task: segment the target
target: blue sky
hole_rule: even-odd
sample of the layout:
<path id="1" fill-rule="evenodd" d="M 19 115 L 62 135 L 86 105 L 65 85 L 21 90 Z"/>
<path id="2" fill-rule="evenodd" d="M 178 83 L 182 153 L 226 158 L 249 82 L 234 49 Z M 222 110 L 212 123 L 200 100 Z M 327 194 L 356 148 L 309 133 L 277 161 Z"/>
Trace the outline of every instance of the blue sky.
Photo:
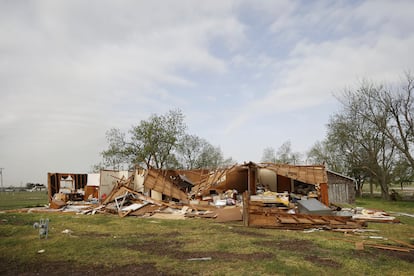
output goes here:
<path id="1" fill-rule="evenodd" d="M 290 139 L 294 151 L 306 152 L 316 141 L 324 139 L 326 123 L 339 106 L 333 95 L 349 88 L 356 88 L 362 79 L 392 84 L 400 81 L 405 71 L 413 70 L 414 28 L 414 1 L 228 1 L 0 1 L 0 167 L 4 167 L 4 185 L 19 185 L 28 182 L 45 182 L 47 171 L 72 172 L 88 172 L 92 165 L 100 161 L 99 152 L 106 148 L 105 131 L 113 127 L 126 130 L 154 113 L 161 114 L 178 107 L 185 114 L 189 132 L 204 138 L 222 149 L 224 155 L 239 161 L 259 161 L 264 148 L 270 146 L 276 148 Z"/>

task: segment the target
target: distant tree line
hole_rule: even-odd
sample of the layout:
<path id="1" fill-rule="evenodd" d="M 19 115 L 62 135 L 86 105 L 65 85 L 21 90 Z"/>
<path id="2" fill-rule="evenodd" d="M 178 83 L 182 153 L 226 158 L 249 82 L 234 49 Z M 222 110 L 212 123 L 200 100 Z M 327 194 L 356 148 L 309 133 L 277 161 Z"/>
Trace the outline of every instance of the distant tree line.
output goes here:
<path id="1" fill-rule="evenodd" d="M 219 146 L 214 146 L 206 140 L 195 135 L 186 132 L 187 127 L 184 121 L 184 116 L 180 110 L 171 110 L 161 115 L 153 114 L 146 120 L 141 120 L 139 124 L 132 126 L 127 134 L 116 128 L 111 129 L 107 131 L 106 136 L 108 144 L 108 148 L 101 152 L 103 159 L 101 163 L 95 166 L 95 171 L 101 168 L 120 169 L 127 169 L 135 167 L 136 165 L 147 168 L 152 167 L 159 169 L 192 169 L 205 168 L 212 169 L 229 165 L 236 162 L 231 158 L 225 158 Z"/>

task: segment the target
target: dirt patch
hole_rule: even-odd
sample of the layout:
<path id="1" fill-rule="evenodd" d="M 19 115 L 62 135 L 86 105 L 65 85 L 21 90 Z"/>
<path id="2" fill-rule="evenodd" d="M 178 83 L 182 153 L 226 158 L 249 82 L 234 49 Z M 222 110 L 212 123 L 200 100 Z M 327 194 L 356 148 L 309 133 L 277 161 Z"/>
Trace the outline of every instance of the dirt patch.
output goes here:
<path id="1" fill-rule="evenodd" d="M 76 236 L 84 237 L 97 238 L 105 238 L 112 237 L 113 235 L 109 233 L 90 232 L 82 232 L 78 233 L 75 233 Z"/>
<path id="2" fill-rule="evenodd" d="M 2 219 L 1 222 L 2 225 L 6 225 L 21 226 L 32 226 L 34 222 L 36 222 L 37 221 L 33 221 L 33 223 L 30 223 L 24 220 L 17 218 L 10 218 L 8 219 Z"/>
<path id="3" fill-rule="evenodd" d="M 111 275 L 171 275 L 166 273 L 158 271 L 154 263 L 133 264 L 121 266 L 107 266 L 97 265 L 81 266 L 68 262 L 45 262 L 34 264 L 20 264 L 15 262 L 2 259 L 0 263 L 0 275 L 76 275 L 101 275 L 99 274 Z"/>
<path id="4" fill-rule="evenodd" d="M 177 252 L 175 256 L 176 258 L 181 260 L 185 260 L 193 258 L 199 258 L 210 257 L 214 260 L 227 261 L 234 261 L 238 260 L 247 261 L 253 261 L 266 259 L 270 259 L 275 257 L 273 254 L 269 253 L 260 252 L 245 254 L 216 251 L 196 252 L 181 252 Z"/>
<path id="5" fill-rule="evenodd" d="M 7 232 L 0 232 L 0 237 L 6 238 L 7 237 L 13 237 L 13 233 L 11 232 L 5 233 Z"/>
<path id="6" fill-rule="evenodd" d="M 312 242 L 308 240 L 297 240 L 293 239 L 291 240 L 283 240 L 273 241 L 275 240 L 267 241 L 259 241 L 253 242 L 257 245 L 258 245 L 276 250 L 283 250 L 295 252 L 303 252 L 311 250 L 315 250 L 319 247 Z"/>
<path id="7" fill-rule="evenodd" d="M 243 260 L 248 261 L 260 259 L 267 259 L 275 257 L 270 253 L 266 253 L 262 252 L 245 254 L 237 253 L 233 253 L 217 251 L 207 251 L 191 252 L 181 251 L 183 246 L 183 242 L 178 241 L 174 240 L 168 240 L 163 242 L 151 241 L 145 241 L 145 242 L 127 246 L 128 250 L 129 249 L 135 250 L 153 255 L 161 256 L 165 256 L 171 258 L 181 260 L 185 260 L 193 258 L 199 258 L 210 257 L 214 260 L 221 260 L 228 261 Z"/>
<path id="8" fill-rule="evenodd" d="M 401 252 L 397 251 L 381 250 L 384 254 L 395 259 L 397 259 L 405 261 L 410 263 L 414 263 L 414 252 Z"/>
<path id="9" fill-rule="evenodd" d="M 183 244 L 182 242 L 175 240 L 166 240 L 162 242 L 158 241 L 146 241 L 135 244 L 128 244 L 126 247 L 129 249 L 140 251 L 148 253 L 152 255 L 167 256 L 174 256 L 177 251 L 178 253 L 180 248 L 182 248 Z"/>
<path id="10" fill-rule="evenodd" d="M 178 237 L 182 235 L 181 233 L 177 231 L 173 231 L 173 232 L 164 233 L 160 236 L 167 238 L 174 238 Z"/>
<path id="11" fill-rule="evenodd" d="M 352 257 L 364 259 L 374 260 L 378 259 L 379 254 L 399 260 L 401 260 L 405 261 L 409 263 L 414 263 L 414 252 L 404 252 L 394 251 L 384 250 L 373 248 L 366 248 L 366 249 L 362 251 L 358 251 L 354 250 L 352 253 Z"/>
<path id="12" fill-rule="evenodd" d="M 339 263 L 335 261 L 328 258 L 324 258 L 314 255 L 308 255 L 310 256 L 306 256 L 305 259 L 306 260 L 310 262 L 319 266 L 330 267 L 339 269 L 342 265 Z"/>
<path id="13" fill-rule="evenodd" d="M 255 232 L 249 231 L 244 230 L 239 228 L 235 228 L 231 229 L 231 232 L 234 233 L 244 236 L 254 237 L 263 238 L 269 237 L 270 235 L 262 233 Z"/>
<path id="14" fill-rule="evenodd" d="M 351 253 L 352 258 L 362 259 L 369 260 L 374 260 L 378 258 L 378 255 L 376 251 L 372 250 L 367 250 L 368 249 L 364 250 L 352 250 Z"/>

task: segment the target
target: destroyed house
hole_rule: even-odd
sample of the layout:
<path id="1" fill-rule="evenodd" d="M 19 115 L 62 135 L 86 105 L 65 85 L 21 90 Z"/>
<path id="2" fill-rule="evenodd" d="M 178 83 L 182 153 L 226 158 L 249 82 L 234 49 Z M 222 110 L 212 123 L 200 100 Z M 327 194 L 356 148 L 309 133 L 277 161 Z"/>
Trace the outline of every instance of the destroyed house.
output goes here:
<path id="1" fill-rule="evenodd" d="M 250 162 L 240 165 L 235 165 L 228 168 L 211 171 L 207 174 L 201 176 L 201 180 L 192 190 L 192 195 L 206 195 L 210 194 L 214 191 L 220 193 L 230 189 L 237 190 L 240 194 L 247 191 L 252 195 L 266 191 L 278 193 L 297 193 L 305 196 L 310 195 L 318 198 L 328 206 L 329 202 L 327 188 L 327 178 L 324 166 L 302 166 L 282 164 L 262 163 L 257 163 Z"/>
<path id="2" fill-rule="evenodd" d="M 186 170 L 136 169 L 132 171 L 120 171 L 102 170 L 98 178 L 83 174 L 73 174 L 49 173 L 49 196 L 52 208 L 59 208 L 65 205 L 68 200 L 83 199 L 101 205 L 87 212 L 104 212 L 117 213 L 122 217 L 127 215 L 148 216 L 173 214 L 177 217 L 195 217 L 216 218 L 220 221 L 243 220 L 245 226 L 288 229 L 323 228 L 354 228 L 362 226 L 348 217 L 333 216 L 334 211 L 328 207 L 330 200 L 328 185 L 328 175 L 324 165 L 297 165 L 249 162 L 215 170 Z M 88 184 L 92 178 L 95 184 L 94 188 L 99 189 L 99 200 L 88 195 Z M 336 180 L 332 185 L 339 184 Z"/>

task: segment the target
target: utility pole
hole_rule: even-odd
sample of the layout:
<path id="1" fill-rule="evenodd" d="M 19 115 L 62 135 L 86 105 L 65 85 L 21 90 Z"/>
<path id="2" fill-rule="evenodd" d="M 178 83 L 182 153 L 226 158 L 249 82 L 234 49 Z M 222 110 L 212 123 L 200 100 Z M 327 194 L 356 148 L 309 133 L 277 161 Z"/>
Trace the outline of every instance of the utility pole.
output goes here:
<path id="1" fill-rule="evenodd" d="M 1 191 L 4 191 L 3 184 L 3 172 L 4 168 L 0 168 L 1 183 Z"/>

